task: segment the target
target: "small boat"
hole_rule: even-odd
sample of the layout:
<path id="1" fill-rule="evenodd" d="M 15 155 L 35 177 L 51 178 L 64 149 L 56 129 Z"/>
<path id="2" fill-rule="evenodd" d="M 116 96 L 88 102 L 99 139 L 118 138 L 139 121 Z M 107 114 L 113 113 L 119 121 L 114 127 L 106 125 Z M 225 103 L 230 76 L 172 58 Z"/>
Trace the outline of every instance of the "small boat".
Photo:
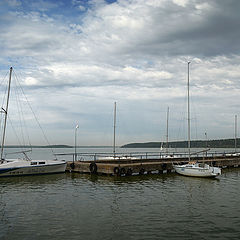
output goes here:
<path id="1" fill-rule="evenodd" d="M 66 167 L 67 163 L 65 161 L 61 160 L 32 160 L 26 156 L 26 151 L 22 151 L 21 153 L 23 153 L 25 157 L 26 158 L 10 159 L 4 159 L 3 157 L 4 143 L 5 141 L 6 127 L 8 111 L 10 92 L 11 81 L 12 71 L 12 67 L 11 66 L 10 70 L 8 86 L 8 90 L 6 104 L 5 110 L 4 108 L 2 108 L 2 112 L 4 115 L 4 120 L 3 133 L 1 147 L 0 170 L 0 177 L 17 176 L 28 175 L 45 174 L 56 173 L 60 173 L 65 172 Z"/>
<path id="2" fill-rule="evenodd" d="M 3 160 L 1 164 L 0 165 L 0 177 L 18 176 L 31 175 L 41 174 L 60 173 L 65 172 L 66 166 L 66 162 L 64 161 L 52 160 L 35 160 L 15 159 L 6 159 L 8 160 Z"/>
<path id="3" fill-rule="evenodd" d="M 174 167 L 176 172 L 179 174 L 187 176 L 202 177 L 215 177 L 219 175 L 221 175 L 221 169 L 217 167 L 213 167 L 208 165 L 209 164 L 204 163 L 192 162 L 187 163 L 189 164 L 181 165 L 175 165 Z"/>
<path id="4" fill-rule="evenodd" d="M 182 175 L 196 177 L 215 177 L 221 175 L 221 169 L 217 167 L 213 167 L 205 163 L 193 162 L 191 161 L 190 144 L 190 113 L 189 94 L 189 68 L 190 62 L 188 62 L 188 161 L 190 161 L 186 164 L 180 165 L 173 165 L 174 168 L 177 173 Z"/>

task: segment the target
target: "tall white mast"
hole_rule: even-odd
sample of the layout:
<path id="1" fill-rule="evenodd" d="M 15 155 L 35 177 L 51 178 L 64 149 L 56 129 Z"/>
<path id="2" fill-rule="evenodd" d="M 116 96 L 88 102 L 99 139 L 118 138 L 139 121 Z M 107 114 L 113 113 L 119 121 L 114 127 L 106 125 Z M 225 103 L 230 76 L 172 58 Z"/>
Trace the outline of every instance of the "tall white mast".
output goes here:
<path id="1" fill-rule="evenodd" d="M 115 147 L 116 141 L 116 102 L 114 102 L 114 130 L 113 145 L 113 151 L 114 157 L 115 159 L 116 149 L 115 151 L 116 145 Z"/>
<path id="2" fill-rule="evenodd" d="M 235 115 L 235 152 L 236 154 L 237 144 L 237 115 Z"/>
<path id="3" fill-rule="evenodd" d="M 190 62 L 188 62 L 188 108 L 187 106 L 188 110 L 188 158 L 190 162 L 190 146 L 191 148 L 190 143 L 190 101 L 189 97 L 190 99 L 189 91 L 189 87 L 190 89 L 189 84 L 189 70 Z"/>
<path id="4" fill-rule="evenodd" d="M 12 67 L 10 67 L 9 81 L 8 86 L 8 93 L 7 98 L 6 109 L 1 108 L 3 109 L 1 110 L 3 110 L 5 114 L 4 125 L 2 140 L 1 151 L 1 161 L 3 158 L 3 151 L 5 139 L 6 129 L 7 119 L 8 109 L 9 101 L 10 91 L 11 81 L 12 71 Z"/>
<path id="5" fill-rule="evenodd" d="M 166 131 L 167 129 L 166 136 L 166 153 L 168 153 L 168 137 L 169 137 L 168 133 L 168 129 L 169 115 L 169 106 L 167 109 L 167 127 Z"/>

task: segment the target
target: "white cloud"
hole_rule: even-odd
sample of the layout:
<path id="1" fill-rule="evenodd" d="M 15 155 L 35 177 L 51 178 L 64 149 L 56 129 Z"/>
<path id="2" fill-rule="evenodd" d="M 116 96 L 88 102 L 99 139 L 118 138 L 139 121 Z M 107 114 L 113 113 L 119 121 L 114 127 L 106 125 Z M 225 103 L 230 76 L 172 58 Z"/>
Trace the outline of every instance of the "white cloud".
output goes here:
<path id="1" fill-rule="evenodd" d="M 207 10 L 211 8 L 211 5 L 209 3 L 205 2 L 197 4 L 196 5 L 196 9 L 203 11 L 203 10 Z"/>
<path id="2" fill-rule="evenodd" d="M 173 0 L 174 3 L 180 6 L 185 7 L 186 5 L 189 1 L 187 0 Z"/>
<path id="3" fill-rule="evenodd" d="M 27 77 L 25 80 L 25 84 L 30 86 L 33 85 L 37 85 L 38 82 L 37 79 L 36 79 L 32 77 Z"/>
<path id="4" fill-rule="evenodd" d="M 77 8 L 77 9 L 81 11 L 85 11 L 86 9 L 87 8 L 83 5 L 82 1 L 78 0 L 72 0 L 72 5 Z"/>
<path id="5" fill-rule="evenodd" d="M 22 4 L 20 0 L 3 0 L 6 1 L 9 6 L 13 7 L 17 7 L 22 5 Z"/>
<path id="6" fill-rule="evenodd" d="M 46 1 L 40 1 L 40 11 L 33 3 L 31 10 L 9 12 L 1 17 L 0 46 L 1 55 L 0 62 L 2 66 L 14 65 L 22 71 L 27 89 L 31 90 L 28 94 L 42 116 L 45 116 L 44 123 L 50 122 L 52 128 L 67 128 L 73 122 L 83 121 L 81 127 L 85 129 L 86 144 L 99 144 L 88 136 L 88 131 L 99 131 L 101 124 L 106 125 L 105 116 L 108 108 L 111 113 L 113 102 L 117 100 L 120 108 L 124 111 L 123 116 L 130 124 L 139 126 L 139 135 L 130 136 L 135 139 L 148 135 L 140 130 L 145 125 L 154 125 L 155 114 L 159 112 L 158 119 L 165 118 L 166 106 L 170 105 L 172 110 L 175 114 L 172 129 L 177 129 L 179 111 L 185 111 L 184 100 L 186 95 L 187 61 L 191 61 L 190 76 L 193 101 L 199 106 L 200 116 L 204 116 L 201 126 L 201 130 L 207 126 L 214 113 L 217 117 L 222 111 L 226 111 L 226 121 L 231 121 L 231 112 L 237 115 L 239 107 L 237 103 L 232 100 L 232 94 L 236 97 L 240 88 L 239 78 L 240 74 L 239 70 L 240 58 L 237 54 L 238 42 L 233 41 L 238 38 L 239 31 L 235 27 L 234 22 L 223 28 L 217 24 L 221 17 L 212 6 L 218 5 L 217 11 L 223 10 L 216 0 L 211 5 L 206 1 L 154 1 L 134 0 L 130 1 L 120 0 L 112 4 L 108 4 L 104 1 L 91 1 L 88 6 L 82 5 L 81 1 L 74 0 L 71 6 L 81 8 L 77 16 L 64 16 L 60 13 L 49 13 L 59 6 Z M 220 133 L 212 127 L 210 131 L 213 136 L 220 137 L 227 136 L 228 128 Z M 153 139 L 157 138 L 158 131 L 148 129 Z M 141 115 L 148 115 L 141 124 Z M 230 20 L 225 13 L 225 25 Z M 135 108 L 135 115 L 128 114 Z M 84 15 L 80 12 L 89 9 Z M 112 124 L 110 120 L 109 125 L 110 133 Z M 125 143 L 125 137 L 120 144 Z M 172 136 L 176 136 L 173 130 Z"/>

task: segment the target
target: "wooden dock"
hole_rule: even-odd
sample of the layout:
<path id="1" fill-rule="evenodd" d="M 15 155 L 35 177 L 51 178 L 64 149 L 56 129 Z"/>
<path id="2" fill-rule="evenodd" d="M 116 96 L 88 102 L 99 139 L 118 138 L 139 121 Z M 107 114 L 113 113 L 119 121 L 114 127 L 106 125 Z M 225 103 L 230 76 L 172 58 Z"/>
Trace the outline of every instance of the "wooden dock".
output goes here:
<path id="1" fill-rule="evenodd" d="M 144 158 L 138 159 L 129 157 L 125 159 L 121 159 L 120 157 L 115 159 L 108 159 L 85 161 L 74 161 L 68 162 L 67 166 L 66 171 L 71 172 L 90 174 L 108 175 L 117 176 L 129 176 L 133 175 L 154 174 L 160 174 L 174 172 L 173 164 L 183 164 L 188 162 L 188 158 L 184 157 L 175 158 Z M 220 167 L 224 169 L 225 168 L 240 167 L 240 155 L 227 155 L 223 154 L 222 156 L 194 157 L 191 158 L 192 161 L 204 162 L 212 166 Z"/>

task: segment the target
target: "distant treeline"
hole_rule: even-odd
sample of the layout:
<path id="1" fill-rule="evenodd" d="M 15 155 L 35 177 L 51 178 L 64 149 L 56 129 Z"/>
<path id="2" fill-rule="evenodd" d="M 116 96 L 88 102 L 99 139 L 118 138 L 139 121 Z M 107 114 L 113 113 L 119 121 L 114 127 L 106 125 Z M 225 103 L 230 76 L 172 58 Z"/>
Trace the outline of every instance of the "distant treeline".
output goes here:
<path id="1" fill-rule="evenodd" d="M 33 146 L 25 145 L 27 146 L 13 145 L 8 145 L 4 147 L 7 148 L 72 148 L 72 146 L 66 145 L 53 145 L 37 146 Z"/>
<path id="2" fill-rule="evenodd" d="M 207 140 L 209 141 L 203 140 L 195 140 L 191 141 L 191 147 L 194 148 L 234 148 L 235 146 L 235 139 L 221 139 L 219 140 Z M 144 143 L 132 143 L 124 145 L 120 148 L 161 148 L 161 144 L 163 148 L 166 148 L 166 142 L 163 143 L 159 142 L 148 142 Z M 188 146 L 188 141 L 175 141 L 173 142 L 169 142 L 168 145 L 169 148 L 187 148 Z M 240 139 L 238 138 L 236 142 L 237 143 L 237 147 L 240 147 Z"/>
<path id="3" fill-rule="evenodd" d="M 76 146 L 64 145 L 46 145 L 42 146 L 40 145 L 36 145 L 32 146 L 28 145 L 20 146 L 22 145 L 8 145 L 4 147 L 7 148 L 73 148 Z M 109 148 L 112 146 L 77 146 L 77 148 Z"/>

